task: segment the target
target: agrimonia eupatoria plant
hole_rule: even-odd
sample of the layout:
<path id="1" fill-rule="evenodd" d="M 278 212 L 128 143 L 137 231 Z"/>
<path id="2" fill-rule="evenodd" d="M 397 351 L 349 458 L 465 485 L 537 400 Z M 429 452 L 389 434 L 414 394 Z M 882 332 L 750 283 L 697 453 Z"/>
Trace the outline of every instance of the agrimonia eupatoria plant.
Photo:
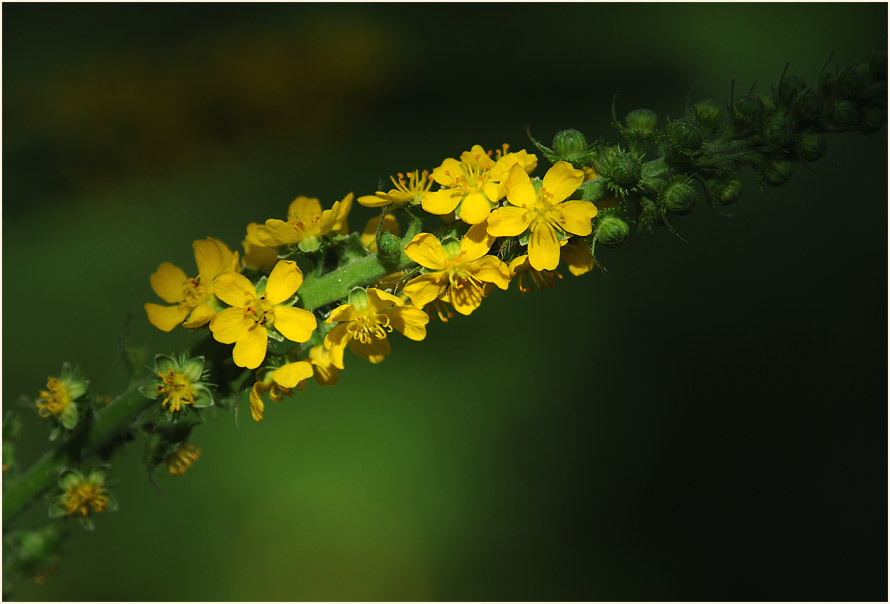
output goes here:
<path id="1" fill-rule="evenodd" d="M 390 337 L 424 340 L 428 321 L 472 314 L 493 292 L 515 286 L 523 292 L 554 286 L 561 262 L 574 277 L 596 268 L 598 250 L 619 247 L 635 232 L 645 234 L 660 226 L 676 233 L 674 222 L 702 201 L 716 207 L 736 202 L 741 194 L 740 168 L 753 167 L 763 187 L 777 187 L 790 180 L 795 165 L 818 160 L 826 153 L 826 134 L 841 132 L 875 133 L 886 125 L 887 55 L 877 52 L 844 69 L 824 69 L 813 87 L 786 70 L 768 93 L 731 94 L 727 101 L 701 100 L 676 119 L 661 120 L 652 110 L 635 109 L 620 120 L 613 108 L 613 124 L 622 139 L 621 143 L 591 142 L 574 128 L 558 132 L 549 147 L 531 138 L 532 149 L 489 151 L 478 144 L 430 169 L 396 173 L 391 188 L 326 203 L 299 195 L 282 216 L 247 225 L 241 251 L 212 237 L 193 242 L 195 269 L 162 262 L 148 280 L 157 300 L 144 304 L 148 322 L 165 333 L 183 327 L 201 336 L 187 353 L 149 357 L 136 349 L 128 352 L 131 386 L 110 402 L 90 393 L 88 380 L 66 363 L 27 406 L 51 424 L 52 448 L 28 470 L 20 472 L 15 460 L 20 410 L 7 410 L 3 423 L 4 593 L 25 577 L 43 580 L 57 563 L 66 519 L 75 518 L 87 529 L 116 504 L 106 479 L 114 452 L 139 433 L 145 438 L 144 463 L 149 476 L 159 467 L 178 477 L 200 458 L 200 449 L 190 441 L 208 406 L 237 409 L 246 392 L 252 420 L 264 421 L 266 400 L 279 401 L 304 389 L 311 378 L 322 387 L 336 385 L 341 371 L 360 357 L 376 365 L 390 353 Z M 37 527 L 15 527 L 19 513 L 45 493 L 50 521 Z M 347 223 L 354 202 L 381 211 L 361 232 L 351 231 Z"/>

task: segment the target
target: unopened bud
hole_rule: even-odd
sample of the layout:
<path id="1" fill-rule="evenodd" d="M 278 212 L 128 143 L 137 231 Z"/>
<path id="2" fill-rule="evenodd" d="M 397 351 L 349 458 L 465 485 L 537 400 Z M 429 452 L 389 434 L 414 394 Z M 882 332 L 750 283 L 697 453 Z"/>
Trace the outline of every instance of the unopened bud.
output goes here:
<path id="1" fill-rule="evenodd" d="M 658 200 L 661 205 L 670 212 L 676 214 L 688 214 L 693 208 L 698 194 L 687 177 L 677 177 L 667 182 L 659 195 Z"/>
<path id="2" fill-rule="evenodd" d="M 773 186 L 779 186 L 787 182 L 791 178 L 793 169 L 791 162 L 786 160 L 773 160 L 765 165 L 761 170 L 760 175 L 763 181 Z"/>
<path id="3" fill-rule="evenodd" d="M 377 247 L 378 255 L 386 257 L 394 257 L 400 255 L 402 248 L 402 242 L 401 238 L 389 232 L 383 232 L 380 237 L 377 243 Z"/>
<path id="4" fill-rule="evenodd" d="M 858 121 L 858 111 L 855 103 L 848 100 L 841 100 L 834 103 L 831 113 L 831 118 L 834 123 L 843 127 L 850 127 L 855 126 Z"/>
<path id="5" fill-rule="evenodd" d="M 564 157 L 575 157 L 584 153 L 587 146 L 587 141 L 585 136 L 579 131 L 572 129 L 567 129 L 559 132 L 554 136 L 553 143 L 553 148 L 557 155 Z"/>
<path id="6" fill-rule="evenodd" d="M 648 109 L 635 109 L 627 114 L 625 121 L 629 129 L 643 133 L 649 133 L 655 130 L 657 123 L 657 113 Z"/>
<path id="7" fill-rule="evenodd" d="M 693 157 L 701 153 L 704 141 L 704 136 L 699 126 L 690 120 L 686 119 L 682 119 L 669 123 L 667 131 L 668 139 L 675 150 L 684 155 Z"/>
<path id="8" fill-rule="evenodd" d="M 781 115 L 776 115 L 768 121 L 764 129 L 764 134 L 767 140 L 774 145 L 784 148 L 788 148 L 793 144 L 795 134 L 793 122 L 785 116 Z"/>
<path id="9" fill-rule="evenodd" d="M 802 134 L 797 140 L 795 146 L 795 150 L 799 158 L 806 161 L 816 161 L 824 156 L 827 149 L 825 137 L 819 133 L 813 132 Z"/>
<path id="10" fill-rule="evenodd" d="M 605 216 L 599 223 L 596 229 L 595 236 L 598 245 L 602 245 L 611 248 L 616 248 L 623 244 L 629 235 L 629 226 L 625 221 L 613 216 Z"/>
<path id="11" fill-rule="evenodd" d="M 608 175 L 615 184 L 624 189 L 632 189 L 637 186 L 642 176 L 642 164 L 638 157 L 632 153 L 626 152 L 620 152 L 615 154 L 610 163 L 610 170 Z"/>
<path id="12" fill-rule="evenodd" d="M 764 111 L 764 105 L 762 100 L 756 95 L 749 94 L 741 97 L 735 102 L 735 112 L 738 118 L 744 123 L 753 123 L 760 119 Z"/>

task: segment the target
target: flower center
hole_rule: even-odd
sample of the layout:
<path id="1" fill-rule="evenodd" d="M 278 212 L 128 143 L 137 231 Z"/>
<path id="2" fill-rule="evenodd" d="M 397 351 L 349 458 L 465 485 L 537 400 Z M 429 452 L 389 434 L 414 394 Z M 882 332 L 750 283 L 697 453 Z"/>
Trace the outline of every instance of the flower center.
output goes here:
<path id="1" fill-rule="evenodd" d="M 390 177 L 397 190 L 411 197 L 414 202 L 419 202 L 424 193 L 428 192 L 432 186 L 433 182 L 429 177 L 429 173 L 426 169 L 422 173 L 417 170 L 408 174 L 408 181 L 406 181 L 404 173 L 397 173 L 398 180 L 394 177 Z"/>
<path id="2" fill-rule="evenodd" d="M 375 340 L 386 339 L 387 333 L 393 331 L 389 318 L 386 314 L 369 311 L 360 314 L 352 321 L 348 325 L 347 330 L 351 337 L 363 344 L 368 344 Z"/>
<path id="3" fill-rule="evenodd" d="M 157 372 L 162 381 L 158 384 L 157 391 L 157 397 L 164 396 L 162 403 L 163 408 L 170 402 L 170 412 L 178 412 L 183 405 L 195 403 L 195 394 L 190 381 L 184 374 L 175 372 L 169 368 L 166 373 Z"/>
<path id="4" fill-rule="evenodd" d="M 47 417 L 51 415 L 59 415 L 71 402 L 69 393 L 67 388 L 58 378 L 50 377 L 47 382 L 47 391 L 39 391 L 39 398 L 44 402 L 37 402 L 39 413 L 43 417 Z"/>
<path id="5" fill-rule="evenodd" d="M 67 514 L 70 515 L 79 512 L 86 517 L 90 511 L 102 512 L 106 509 L 108 501 L 108 497 L 102 493 L 103 484 L 97 485 L 83 483 L 67 489 L 66 494 L 65 503 Z"/>
<path id="6" fill-rule="evenodd" d="M 265 293 L 255 300 L 254 304 L 244 308 L 246 316 L 262 327 L 271 328 L 274 322 L 274 307 L 265 300 Z"/>
<path id="7" fill-rule="evenodd" d="M 203 303 L 207 296 L 207 288 L 200 283 L 200 275 L 199 277 L 191 278 L 184 282 L 182 302 L 191 307 L 195 307 Z"/>

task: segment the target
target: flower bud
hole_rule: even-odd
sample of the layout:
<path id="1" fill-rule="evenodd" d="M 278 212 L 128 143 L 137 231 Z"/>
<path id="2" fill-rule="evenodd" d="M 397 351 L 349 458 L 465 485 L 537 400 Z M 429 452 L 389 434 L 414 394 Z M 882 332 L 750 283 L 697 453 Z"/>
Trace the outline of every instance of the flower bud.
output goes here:
<path id="1" fill-rule="evenodd" d="M 757 96 L 750 93 L 739 98 L 735 103 L 735 112 L 740 121 L 749 124 L 755 122 L 760 119 L 764 111 L 764 102 Z"/>
<path id="2" fill-rule="evenodd" d="M 380 236 L 377 245 L 377 249 L 378 255 L 386 257 L 395 257 L 399 255 L 402 250 L 402 242 L 401 238 L 389 232 L 383 232 Z"/>
<path id="3" fill-rule="evenodd" d="M 579 131 L 572 129 L 567 129 L 559 132 L 554 136 L 553 143 L 553 148 L 556 154 L 562 157 L 575 157 L 584 153 L 587 146 L 587 141 L 584 135 Z"/>
<path id="4" fill-rule="evenodd" d="M 846 100 L 840 100 L 835 102 L 831 110 L 831 120 L 839 126 L 846 127 L 851 127 L 856 125 L 858 121 L 858 112 L 856 104 L 852 101 Z"/>
<path id="5" fill-rule="evenodd" d="M 620 188 L 629 190 L 635 188 L 638 184 L 642 176 L 642 163 L 636 155 L 628 152 L 619 152 L 614 155 L 610 162 L 608 177 Z"/>
<path id="6" fill-rule="evenodd" d="M 798 157 L 805 161 L 816 161 L 824 156 L 827 148 L 825 137 L 819 133 L 813 132 L 807 132 L 798 137 L 795 146 L 795 151 Z"/>
<path id="7" fill-rule="evenodd" d="M 722 125 L 724 114 L 723 107 L 715 101 L 709 99 L 700 101 L 693 106 L 692 114 L 696 121 L 702 125 L 710 132 L 715 132 L 719 130 Z"/>
<path id="8" fill-rule="evenodd" d="M 806 89 L 806 84 L 802 77 L 795 74 L 785 74 L 781 79 L 778 86 L 778 94 L 781 99 L 786 102 L 789 102 L 795 98 L 801 90 Z"/>
<path id="9" fill-rule="evenodd" d="M 687 119 L 681 119 L 673 122 L 669 122 L 667 132 L 668 139 L 675 150 L 681 154 L 693 157 L 701 153 L 704 141 L 704 136 L 699 126 L 692 121 Z"/>
<path id="10" fill-rule="evenodd" d="M 790 180 L 792 173 L 792 162 L 785 160 L 773 160 L 762 167 L 760 174 L 763 181 L 773 186 L 778 186 L 783 184 Z"/>
<path id="11" fill-rule="evenodd" d="M 742 183 L 737 179 L 731 178 L 726 180 L 709 181 L 708 185 L 710 193 L 719 204 L 726 205 L 736 202 L 740 197 L 742 190 Z"/>
<path id="12" fill-rule="evenodd" d="M 784 115 L 776 115 L 769 120 L 764 129 L 764 134 L 767 140 L 774 145 L 783 148 L 788 148 L 793 144 L 795 134 L 793 122 Z"/>
<path id="13" fill-rule="evenodd" d="M 659 194 L 658 201 L 660 205 L 668 211 L 675 214 L 687 214 L 693 209 L 697 196 L 696 190 L 693 186 L 690 179 L 681 176 L 673 178 L 667 182 Z"/>
<path id="14" fill-rule="evenodd" d="M 806 121 L 812 121 L 817 119 L 821 116 L 823 105 L 823 98 L 816 90 L 808 89 L 799 93 L 794 102 L 793 110 L 795 115 L 799 120 Z"/>
<path id="15" fill-rule="evenodd" d="M 856 68 L 852 66 L 846 69 L 838 75 L 836 85 L 836 90 L 839 95 L 845 98 L 859 98 L 863 91 L 865 86 L 865 80 Z"/>
<path id="16" fill-rule="evenodd" d="M 655 112 L 647 109 L 635 109 L 627 114 L 625 120 L 628 128 L 635 131 L 643 133 L 649 133 L 655 130 L 657 123 L 657 116 Z"/>
<path id="17" fill-rule="evenodd" d="M 357 310 L 362 311 L 366 309 L 368 304 L 367 291 L 360 287 L 355 287 L 350 293 L 348 297 L 348 304 L 354 306 Z"/>
<path id="18" fill-rule="evenodd" d="M 886 123 L 887 119 L 886 106 L 874 106 L 866 107 L 862 112 L 861 123 L 862 131 L 867 134 L 871 134 L 880 130 Z"/>
<path id="19" fill-rule="evenodd" d="M 623 220 L 614 216 L 604 216 L 599 222 L 595 232 L 596 241 L 598 245 L 602 245 L 609 248 L 616 248 L 623 244 L 629 235 L 630 228 L 628 224 Z"/>

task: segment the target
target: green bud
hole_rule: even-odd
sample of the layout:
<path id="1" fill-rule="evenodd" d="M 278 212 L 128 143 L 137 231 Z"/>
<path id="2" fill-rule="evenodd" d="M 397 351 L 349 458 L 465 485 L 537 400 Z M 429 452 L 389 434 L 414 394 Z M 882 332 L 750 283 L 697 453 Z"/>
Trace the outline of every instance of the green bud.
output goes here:
<path id="1" fill-rule="evenodd" d="M 862 131 L 867 134 L 871 134 L 880 130 L 887 122 L 886 106 L 872 106 L 863 109 L 861 119 Z"/>
<path id="2" fill-rule="evenodd" d="M 627 114 L 625 120 L 628 128 L 635 131 L 643 133 L 650 133 L 654 131 L 657 125 L 657 114 L 651 110 L 645 109 L 635 109 Z"/>
<path id="3" fill-rule="evenodd" d="M 753 123 L 760 119 L 764 112 L 764 103 L 757 95 L 747 94 L 736 100 L 734 109 L 737 117 L 744 123 Z"/>
<path id="4" fill-rule="evenodd" d="M 805 161 L 816 161 L 824 156 L 827 149 L 825 137 L 819 133 L 813 132 L 809 132 L 798 137 L 795 146 L 795 151 L 798 157 Z"/>
<path id="5" fill-rule="evenodd" d="M 765 165 L 761 170 L 760 175 L 763 181 L 773 186 L 778 186 L 784 184 L 791 178 L 793 169 L 791 161 L 783 160 L 773 160 Z"/>
<path id="6" fill-rule="evenodd" d="M 680 119 L 680 120 L 669 122 L 667 130 L 668 139 L 675 150 L 681 154 L 693 157 L 701 153 L 704 141 L 704 135 L 700 127 L 692 121 L 687 119 Z"/>
<path id="7" fill-rule="evenodd" d="M 664 186 L 660 192 L 658 198 L 659 204 L 668 211 L 675 214 L 688 214 L 693 208 L 698 195 L 690 179 L 686 177 L 681 176 L 670 179 Z"/>
<path id="8" fill-rule="evenodd" d="M 723 107 L 715 101 L 709 99 L 700 101 L 693 106 L 692 114 L 696 121 L 704 126 L 709 132 L 715 132 L 719 130 L 722 125 L 724 114 Z"/>
<path id="9" fill-rule="evenodd" d="M 642 176 L 642 164 L 639 158 L 632 153 L 626 152 L 618 152 L 611 159 L 607 176 L 620 188 L 628 190 L 635 188 L 639 183 Z"/>
<path id="10" fill-rule="evenodd" d="M 737 179 L 732 178 L 730 179 L 713 181 L 709 181 L 708 185 L 710 193 L 719 204 L 726 205 L 736 202 L 740 198 L 742 190 L 742 183 Z"/>
<path id="11" fill-rule="evenodd" d="M 812 121 L 817 119 L 821 116 L 823 105 L 823 98 L 816 90 L 808 89 L 799 93 L 794 102 L 794 113 L 797 118 L 804 121 Z"/>
<path id="12" fill-rule="evenodd" d="M 348 297 L 348 304 L 352 305 L 360 312 L 366 309 L 368 304 L 367 297 L 367 293 L 365 289 L 360 287 L 355 287 L 350 293 Z"/>
<path id="13" fill-rule="evenodd" d="M 785 74 L 780 81 L 778 87 L 778 95 L 783 101 L 788 102 L 794 99 L 802 90 L 806 89 L 806 84 L 802 77 L 795 74 Z"/>
<path id="14" fill-rule="evenodd" d="M 597 244 L 610 248 L 616 248 L 623 244 L 629 235 L 630 227 L 625 221 L 613 216 L 606 216 L 600 220 L 595 232 L 595 235 Z"/>
<path id="15" fill-rule="evenodd" d="M 400 255 L 402 248 L 402 242 L 401 238 L 389 232 L 383 232 L 378 240 L 377 245 L 378 255 L 386 257 L 394 257 Z"/>
<path id="16" fill-rule="evenodd" d="M 584 135 L 579 131 L 572 129 L 567 129 L 559 132 L 554 136 L 553 143 L 553 148 L 557 155 L 564 157 L 574 157 L 584 153 L 587 146 L 587 141 Z"/>
<path id="17" fill-rule="evenodd" d="M 837 93 L 844 98 L 859 98 L 865 86 L 865 80 L 856 68 L 852 66 L 846 69 L 838 75 L 836 86 Z"/>
<path id="18" fill-rule="evenodd" d="M 853 101 L 845 100 L 840 100 L 835 102 L 831 110 L 831 120 L 839 126 L 846 127 L 851 127 L 856 125 L 859 117 L 857 107 Z"/>
<path id="19" fill-rule="evenodd" d="M 794 126 L 792 121 L 784 115 L 776 115 L 768 121 L 764 129 L 764 134 L 767 140 L 774 145 L 783 148 L 788 148 L 793 144 L 795 135 Z"/>

